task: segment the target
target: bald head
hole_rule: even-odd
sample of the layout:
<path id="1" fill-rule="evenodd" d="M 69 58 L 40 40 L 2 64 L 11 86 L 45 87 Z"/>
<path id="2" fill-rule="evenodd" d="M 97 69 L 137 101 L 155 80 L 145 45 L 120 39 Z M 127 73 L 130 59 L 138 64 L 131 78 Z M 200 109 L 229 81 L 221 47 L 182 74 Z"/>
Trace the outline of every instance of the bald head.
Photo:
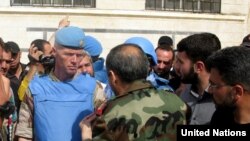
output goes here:
<path id="1" fill-rule="evenodd" d="M 122 44 L 113 48 L 109 53 L 107 57 L 106 62 L 107 71 L 109 71 L 111 70 L 116 73 L 122 81 L 128 83 L 132 82 L 136 80 L 142 79 L 146 79 L 148 72 L 149 64 L 148 60 L 146 56 L 139 46 L 132 44 Z"/>

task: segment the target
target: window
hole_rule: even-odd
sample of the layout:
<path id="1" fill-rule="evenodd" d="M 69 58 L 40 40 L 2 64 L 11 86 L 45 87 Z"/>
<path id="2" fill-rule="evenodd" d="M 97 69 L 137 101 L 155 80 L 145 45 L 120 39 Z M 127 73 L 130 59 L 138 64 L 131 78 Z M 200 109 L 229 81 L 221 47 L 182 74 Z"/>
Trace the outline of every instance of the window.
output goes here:
<path id="1" fill-rule="evenodd" d="M 146 0 L 146 10 L 159 10 L 178 11 L 188 11 L 192 12 L 209 13 L 220 13 L 221 9 L 221 0 Z"/>
<path id="2" fill-rule="evenodd" d="M 11 6 L 36 6 L 49 7 L 47 6 L 56 7 L 83 7 L 94 8 L 95 6 L 95 0 L 11 0 Z"/>

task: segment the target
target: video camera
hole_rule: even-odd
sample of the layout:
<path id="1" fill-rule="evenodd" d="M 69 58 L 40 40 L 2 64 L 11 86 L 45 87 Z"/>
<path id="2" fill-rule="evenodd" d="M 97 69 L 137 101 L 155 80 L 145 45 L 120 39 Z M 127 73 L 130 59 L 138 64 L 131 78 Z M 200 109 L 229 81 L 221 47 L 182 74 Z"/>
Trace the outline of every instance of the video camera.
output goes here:
<path id="1" fill-rule="evenodd" d="M 46 56 L 42 55 L 40 56 L 39 57 L 39 61 L 42 65 L 47 66 L 54 66 L 55 60 L 54 56 Z"/>

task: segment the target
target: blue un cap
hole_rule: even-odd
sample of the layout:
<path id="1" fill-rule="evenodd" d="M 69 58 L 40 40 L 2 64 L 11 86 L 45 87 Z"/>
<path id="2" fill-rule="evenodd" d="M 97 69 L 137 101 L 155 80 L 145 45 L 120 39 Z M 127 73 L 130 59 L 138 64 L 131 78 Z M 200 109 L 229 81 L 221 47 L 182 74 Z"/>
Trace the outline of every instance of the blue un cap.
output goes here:
<path id="1" fill-rule="evenodd" d="M 127 43 L 129 43 L 138 45 L 144 52 L 146 54 L 152 58 L 153 64 L 153 65 L 157 65 L 157 56 L 155 52 L 153 44 L 147 39 L 143 37 L 132 37 L 128 39 L 124 42 Z"/>
<path id="2" fill-rule="evenodd" d="M 76 49 L 80 49 L 84 47 L 84 41 L 85 35 L 82 29 L 78 27 L 70 26 L 66 27 L 65 27 L 59 30 L 55 33 L 55 42 L 60 45 L 67 48 Z"/>
<path id="3" fill-rule="evenodd" d="M 85 39 L 84 50 L 88 52 L 90 55 L 91 56 L 97 56 L 101 54 L 103 49 L 101 43 L 95 38 L 91 36 L 86 36 Z"/>

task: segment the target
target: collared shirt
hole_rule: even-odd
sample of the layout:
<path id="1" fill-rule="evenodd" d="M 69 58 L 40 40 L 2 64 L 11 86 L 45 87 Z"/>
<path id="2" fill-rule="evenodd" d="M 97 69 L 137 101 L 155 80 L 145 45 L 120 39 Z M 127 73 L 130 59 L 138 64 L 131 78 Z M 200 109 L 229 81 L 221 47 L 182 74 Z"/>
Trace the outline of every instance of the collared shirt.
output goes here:
<path id="1" fill-rule="evenodd" d="M 180 95 L 181 99 L 187 103 L 187 104 L 191 109 L 191 116 L 189 124 L 196 125 L 209 124 L 210 121 L 213 114 L 215 110 L 215 105 L 213 101 L 212 95 L 205 91 L 204 91 L 203 95 L 200 95 L 192 90 L 191 89 L 192 84 L 188 84 L 190 85 L 187 85 L 186 90 Z"/>
<path id="2" fill-rule="evenodd" d="M 33 109 L 34 111 L 33 104 L 33 99 L 31 95 L 31 93 L 29 89 L 27 89 L 22 103 L 21 104 L 19 116 L 19 118 L 16 130 L 16 135 L 22 137 L 31 139 L 32 137 L 33 139 Z M 97 83 L 95 90 L 93 99 L 95 106 L 96 107 L 97 107 L 106 100 L 103 90 L 102 86 L 101 85 Z M 54 74 L 52 71 L 49 75 L 50 76 L 52 81 L 60 81 Z M 52 119 L 50 120 L 54 120 L 56 119 Z"/>

